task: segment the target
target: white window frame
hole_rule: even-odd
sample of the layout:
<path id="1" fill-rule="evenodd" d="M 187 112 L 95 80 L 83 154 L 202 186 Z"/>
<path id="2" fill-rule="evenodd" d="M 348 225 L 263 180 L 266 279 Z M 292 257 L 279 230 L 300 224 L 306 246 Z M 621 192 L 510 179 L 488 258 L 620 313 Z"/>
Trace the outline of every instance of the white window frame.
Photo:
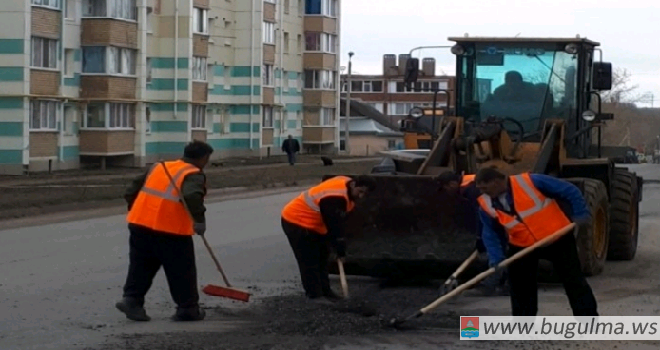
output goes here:
<path id="1" fill-rule="evenodd" d="M 58 10 L 61 10 L 60 3 L 61 0 L 31 0 L 31 4 L 32 6 L 41 7 Z"/>
<path id="2" fill-rule="evenodd" d="M 304 73 L 303 83 L 302 88 L 310 90 L 336 90 L 337 76 L 336 71 L 322 70 L 305 70 Z M 312 79 L 312 87 L 309 88 L 308 79 L 311 75 Z"/>
<path id="3" fill-rule="evenodd" d="M 321 32 L 305 32 L 305 43 L 304 52 L 319 52 L 331 54 L 336 54 L 337 44 L 337 36 L 332 34 Z M 312 48 L 308 47 L 309 39 L 308 41 L 308 36 L 313 36 L 314 44 Z"/>
<path id="4" fill-rule="evenodd" d="M 57 131 L 57 124 L 60 119 L 60 115 L 61 103 L 56 100 L 30 100 L 30 114 L 29 127 L 30 131 Z M 33 114 L 36 113 L 36 108 L 39 108 L 39 126 L 34 125 Z M 45 126 L 41 126 L 45 124 Z"/>
<path id="5" fill-rule="evenodd" d="M 137 22 L 137 0 L 82 0 L 83 4 L 83 9 L 82 18 L 110 18 L 133 22 Z"/>
<path id="6" fill-rule="evenodd" d="M 82 52 L 83 68 L 81 73 L 84 75 L 97 75 L 124 76 L 135 77 L 137 73 L 137 50 L 113 46 L 82 46 Z M 85 49 L 93 47 L 97 48 L 102 47 L 104 50 L 104 72 L 85 72 L 85 59 L 86 61 Z"/>
<path id="7" fill-rule="evenodd" d="M 204 82 L 208 81 L 208 59 L 205 57 L 193 56 L 193 68 L 192 77 L 193 81 L 200 81 Z"/>
<path id="8" fill-rule="evenodd" d="M 262 66 L 262 84 L 263 86 L 272 87 L 275 85 L 274 70 L 274 69 L 273 65 L 265 64 L 263 65 Z"/>
<path id="9" fill-rule="evenodd" d="M 206 106 L 204 105 L 194 104 L 196 105 L 192 105 L 191 124 L 191 129 L 196 130 L 206 130 L 207 119 L 206 116 Z"/>
<path id="10" fill-rule="evenodd" d="M 275 45 L 275 23 L 264 21 L 262 23 L 262 41 L 264 44 L 268 44 Z"/>
<path id="11" fill-rule="evenodd" d="M 328 108 L 322 107 L 319 111 L 319 118 L 320 126 L 324 126 L 325 127 L 330 126 L 334 126 L 335 124 L 336 110 L 335 108 Z"/>
<path id="12" fill-rule="evenodd" d="M 30 64 L 31 68 L 51 70 L 59 70 L 59 47 L 60 43 L 59 40 L 40 37 L 33 36 L 31 39 L 31 47 Z M 48 61 L 47 65 L 44 65 L 44 53 L 48 50 Z M 34 50 L 39 47 L 39 51 Z"/>
<path id="13" fill-rule="evenodd" d="M 209 24 L 208 10 L 203 8 L 193 7 L 193 33 L 197 34 L 208 35 L 208 22 Z M 200 27 L 201 24 L 201 29 Z"/>
<path id="14" fill-rule="evenodd" d="M 264 0 L 264 2 L 275 4 L 277 3 L 277 0 Z"/>
<path id="15" fill-rule="evenodd" d="M 262 128 L 270 129 L 274 127 L 274 111 L 272 106 L 264 106 L 262 109 Z"/>
<path id="16" fill-rule="evenodd" d="M 82 124 L 82 129 L 111 130 L 134 130 L 136 110 L 136 104 L 132 103 L 120 103 L 110 102 L 108 103 L 92 103 L 88 104 L 84 112 L 84 116 Z M 104 114 L 104 121 L 103 119 L 104 126 L 88 126 L 89 122 L 88 109 L 91 106 L 101 106 Z"/>

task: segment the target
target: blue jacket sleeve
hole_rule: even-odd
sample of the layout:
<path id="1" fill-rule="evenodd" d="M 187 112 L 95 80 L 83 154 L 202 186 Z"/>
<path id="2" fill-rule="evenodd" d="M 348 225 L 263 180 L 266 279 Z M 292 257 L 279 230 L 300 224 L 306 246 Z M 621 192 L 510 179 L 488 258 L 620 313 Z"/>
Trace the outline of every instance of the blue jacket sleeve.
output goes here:
<path id="1" fill-rule="evenodd" d="M 530 177 L 535 187 L 545 195 L 552 198 L 563 200 L 570 203 L 572 211 L 572 218 L 573 220 L 589 218 L 591 215 L 584 198 L 579 189 L 574 185 L 566 181 L 555 178 L 551 176 L 539 174 L 530 174 Z"/>
<path id="2" fill-rule="evenodd" d="M 479 212 L 479 217 L 482 225 L 482 239 L 487 252 L 490 267 L 497 265 L 499 263 L 505 259 L 503 247 L 503 242 L 501 242 L 501 238 L 494 229 L 492 225 L 493 219 L 484 211 L 480 207 Z"/>

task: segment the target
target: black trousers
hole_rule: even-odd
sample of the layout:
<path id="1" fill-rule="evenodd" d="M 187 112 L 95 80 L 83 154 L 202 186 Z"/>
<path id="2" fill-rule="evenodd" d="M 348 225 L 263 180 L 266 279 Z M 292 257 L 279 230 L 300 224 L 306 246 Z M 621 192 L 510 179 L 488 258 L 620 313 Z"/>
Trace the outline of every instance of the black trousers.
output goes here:
<path id="1" fill-rule="evenodd" d="M 537 272 L 539 258 L 543 258 L 551 261 L 555 271 L 560 278 L 572 309 L 574 316 L 598 316 L 597 309 L 597 304 L 591 288 L 582 273 L 575 239 L 572 232 L 563 236 L 551 245 L 538 249 L 510 264 L 508 268 L 512 311 L 513 316 L 536 316 L 538 308 Z M 507 255 L 512 256 L 524 248 L 511 246 Z"/>
<path id="2" fill-rule="evenodd" d="M 301 279 L 307 297 L 312 298 L 321 297 L 330 293 L 330 287 L 328 265 L 330 251 L 326 237 L 282 219 L 281 222 L 282 228 L 287 237 L 296 259 L 300 271 Z"/>
<path id="3" fill-rule="evenodd" d="M 130 299 L 138 305 L 143 307 L 145 296 L 152 284 L 154 278 L 160 267 L 164 269 L 172 298 L 179 308 L 190 308 L 198 306 L 199 296 L 197 289 L 197 277 L 194 248 L 192 236 L 178 236 L 157 232 L 150 229 L 134 225 L 129 225 L 130 236 L 129 241 L 130 252 L 129 256 L 130 262 L 123 297 Z"/>

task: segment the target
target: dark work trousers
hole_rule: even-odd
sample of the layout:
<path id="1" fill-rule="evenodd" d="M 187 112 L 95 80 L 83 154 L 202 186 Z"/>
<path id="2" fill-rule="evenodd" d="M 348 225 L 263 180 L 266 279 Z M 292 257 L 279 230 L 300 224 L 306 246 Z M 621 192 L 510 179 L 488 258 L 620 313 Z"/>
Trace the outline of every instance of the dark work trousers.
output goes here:
<path id="1" fill-rule="evenodd" d="M 293 152 L 289 153 L 287 153 L 287 155 L 288 161 L 290 165 L 294 165 L 296 161 L 296 154 Z"/>
<path id="2" fill-rule="evenodd" d="M 539 248 L 525 256 L 511 263 L 508 267 L 512 310 L 513 316 L 536 316 L 538 308 L 537 273 L 539 258 L 544 258 L 552 262 L 555 271 L 561 280 L 573 312 L 574 316 L 598 316 L 597 309 L 597 304 L 591 288 L 582 273 L 574 235 L 570 233 L 565 235 L 549 246 Z M 513 255 L 524 248 L 509 246 L 509 256 Z"/>
<path id="3" fill-rule="evenodd" d="M 153 279 L 162 265 L 164 269 L 172 298 L 179 308 L 192 308 L 198 306 L 199 297 L 197 289 L 197 278 L 193 240 L 192 236 L 180 236 L 162 233 L 136 225 L 129 225 L 130 236 L 129 241 L 129 269 L 124 290 L 124 297 L 132 299 L 140 306 L 144 306 L 144 298 L 151 286 Z"/>
<path id="4" fill-rule="evenodd" d="M 297 262 L 300 271 L 301 279 L 307 297 L 312 298 L 317 298 L 326 295 L 330 292 L 330 287 L 328 265 L 330 251 L 328 245 L 326 237 L 282 219 L 281 221 L 282 227 L 287 237 Z"/>

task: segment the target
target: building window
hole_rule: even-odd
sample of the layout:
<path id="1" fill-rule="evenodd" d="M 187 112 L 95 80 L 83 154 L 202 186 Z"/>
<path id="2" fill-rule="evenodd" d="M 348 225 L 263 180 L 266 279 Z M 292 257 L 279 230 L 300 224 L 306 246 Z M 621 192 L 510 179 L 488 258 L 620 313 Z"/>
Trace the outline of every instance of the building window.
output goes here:
<path id="1" fill-rule="evenodd" d="M 263 108 L 262 125 L 263 128 L 272 128 L 273 126 L 273 107 L 264 106 Z"/>
<path id="2" fill-rule="evenodd" d="M 32 67 L 49 68 L 56 69 L 58 60 L 58 41 L 56 40 L 36 37 L 32 37 L 32 52 L 31 63 Z"/>
<path id="3" fill-rule="evenodd" d="M 60 0 L 33 0 L 31 1 L 32 5 L 36 5 L 55 9 L 60 9 Z"/>
<path id="4" fill-rule="evenodd" d="M 66 19 L 75 20 L 77 17 L 77 5 L 76 0 L 66 0 L 65 6 L 65 17 Z M 36 1 L 40 1 L 38 0 L 33 0 L 33 4 Z"/>
<path id="5" fill-rule="evenodd" d="M 290 1 L 288 0 L 284 0 L 283 6 L 284 8 L 284 12 L 285 14 L 289 14 L 290 10 Z"/>
<path id="6" fill-rule="evenodd" d="M 263 43 L 270 44 L 275 44 L 275 24 L 270 22 L 265 22 L 264 20 L 263 25 Z"/>
<path id="7" fill-rule="evenodd" d="M 393 103 L 388 106 L 388 110 L 389 114 L 394 115 L 408 115 L 411 109 L 415 107 L 426 108 L 432 108 L 432 103 L 426 103 L 418 102 L 414 103 L 406 102 L 402 102 L 398 103 Z M 438 102 L 436 105 L 437 108 L 441 108 L 446 106 L 446 102 Z"/>
<path id="8" fill-rule="evenodd" d="M 84 125 L 85 128 L 98 128 L 125 129 L 134 128 L 135 104 L 123 103 L 94 103 L 87 105 L 87 113 Z"/>
<path id="9" fill-rule="evenodd" d="M 444 90 L 448 90 L 448 84 L 446 81 L 436 82 L 426 81 L 418 82 L 408 88 L 403 82 L 390 82 L 389 92 L 410 93 L 432 93 L 435 89 Z"/>
<path id="10" fill-rule="evenodd" d="M 68 77 L 72 77 L 74 74 L 74 63 L 75 65 L 74 52 L 76 52 L 72 49 L 65 49 L 65 61 L 63 65 L 63 72 L 64 76 Z"/>
<path id="11" fill-rule="evenodd" d="M 391 150 L 396 148 L 396 140 L 390 140 L 392 139 L 388 140 L 388 149 L 390 149 Z"/>
<path id="12" fill-rule="evenodd" d="M 107 74 L 131 76 L 136 75 L 136 64 L 137 50 L 116 47 L 110 46 L 106 47 L 102 46 L 88 46 L 82 48 L 83 69 L 82 73 L 103 74 Z"/>
<path id="13" fill-rule="evenodd" d="M 320 118 L 321 126 L 334 126 L 335 124 L 335 113 L 336 109 L 332 108 L 321 108 L 320 111 Z"/>
<path id="14" fill-rule="evenodd" d="M 337 17 L 337 0 L 305 0 L 305 13 L 309 15 L 321 15 L 331 17 Z"/>
<path id="15" fill-rule="evenodd" d="M 194 129 L 206 129 L 206 106 L 204 105 L 193 105 L 192 112 L 191 128 Z"/>
<path id="16" fill-rule="evenodd" d="M 283 52 L 288 54 L 289 52 L 289 34 L 288 32 L 284 32 L 283 35 Z"/>
<path id="17" fill-rule="evenodd" d="M 205 9 L 194 7 L 193 10 L 193 32 L 200 34 L 208 34 L 208 11 Z"/>
<path id="18" fill-rule="evenodd" d="M 152 58 L 146 58 L 146 82 L 149 83 L 151 82 L 152 78 L 152 69 L 153 71 L 152 64 Z"/>
<path id="19" fill-rule="evenodd" d="M 336 35 L 326 34 L 328 33 L 309 32 L 305 33 L 306 45 L 305 50 L 308 51 L 330 53 L 336 53 L 336 49 L 337 39 Z"/>
<path id="20" fill-rule="evenodd" d="M 265 86 L 274 86 L 274 81 L 273 66 L 271 65 L 263 65 L 262 68 L 263 74 L 262 72 L 263 78 L 263 82 L 261 83 Z"/>
<path id="21" fill-rule="evenodd" d="M 59 112 L 60 103 L 56 101 L 38 100 L 33 100 L 30 104 L 30 130 L 57 130 L 57 116 Z"/>
<path id="22" fill-rule="evenodd" d="M 320 70 L 305 70 L 304 85 L 305 89 L 322 89 L 331 90 L 335 89 L 336 83 L 336 75 L 334 71 Z"/>
<path id="23" fill-rule="evenodd" d="M 357 80 L 359 81 L 351 81 L 351 92 L 383 92 L 383 81 L 373 81 L 371 80 L 363 81 Z M 342 92 L 346 92 L 346 83 L 342 83 Z"/>
<path id="24" fill-rule="evenodd" d="M 207 81 L 207 71 L 208 67 L 207 62 L 207 58 L 203 57 L 193 57 L 193 80 L 202 81 Z"/>
<path id="25" fill-rule="evenodd" d="M 83 15 L 85 17 L 105 17 L 132 20 L 137 20 L 136 0 L 83 0 L 83 6 L 84 10 Z"/>
<path id="26" fill-rule="evenodd" d="M 145 110 L 145 132 L 148 134 L 152 133 L 151 132 L 151 111 L 150 107 L 146 107 Z"/>
<path id="27" fill-rule="evenodd" d="M 382 103 L 365 103 L 368 105 L 377 110 L 381 113 L 384 113 L 384 107 L 383 109 L 384 104 Z"/>
<path id="28" fill-rule="evenodd" d="M 153 32 L 153 8 L 149 6 L 147 8 L 146 25 L 148 34 Z"/>

